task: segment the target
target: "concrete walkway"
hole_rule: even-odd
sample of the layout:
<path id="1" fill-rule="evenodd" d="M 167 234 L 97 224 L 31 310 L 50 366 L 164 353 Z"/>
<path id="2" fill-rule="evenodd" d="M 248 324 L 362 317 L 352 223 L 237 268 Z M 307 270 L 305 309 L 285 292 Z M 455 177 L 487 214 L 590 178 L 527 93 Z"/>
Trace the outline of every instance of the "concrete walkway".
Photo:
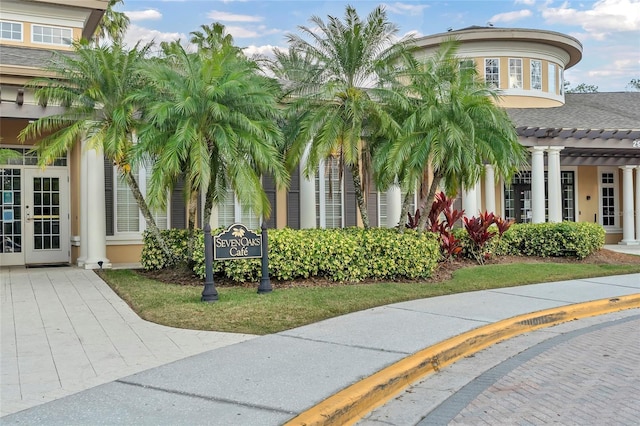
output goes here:
<path id="1" fill-rule="evenodd" d="M 350 314 L 275 334 L 251 339 L 247 336 L 230 336 L 226 343 L 248 339 L 242 343 L 226 346 L 125 377 L 128 371 L 122 370 L 118 380 L 2 418 L 2 424 L 60 425 L 79 424 L 204 424 L 281 425 L 348 387 L 447 339 L 492 325 L 506 319 L 545 309 L 566 310 L 568 305 L 602 299 L 613 305 L 624 300 L 633 300 L 634 306 L 640 306 L 640 274 L 633 274 L 549 283 L 444 296 L 389 305 Z M 141 358 L 160 364 L 169 360 L 161 358 L 162 352 L 147 356 L 150 344 L 131 326 L 112 332 L 98 331 L 105 341 L 118 339 L 120 333 L 132 334 L 138 344 L 131 352 L 130 364 Z M 44 300 L 35 295 L 36 305 L 43 311 L 47 301 L 57 296 L 68 279 L 64 271 L 59 271 Z M 96 293 L 109 293 L 90 272 L 77 271 L 100 290 Z M 40 349 L 50 347 L 56 330 L 38 337 Z M 34 315 L 27 315 L 20 319 L 14 318 L 10 328 L 18 329 Z M 136 316 L 129 312 L 116 314 L 127 324 Z M 12 289 L 21 274 L 11 271 Z M 23 278 L 25 286 L 42 278 Z M 518 323 L 535 325 L 540 317 Z M 91 318 L 70 323 L 79 327 Z M 107 328 L 110 318 L 100 322 Z M 89 346 L 79 338 L 80 347 Z M 109 306 L 119 303 L 110 299 Z M 21 364 L 19 357 L 12 366 Z M 176 359 L 188 354 L 176 354 Z M 102 352 L 94 350 L 94 357 Z"/>
<path id="2" fill-rule="evenodd" d="M 248 340 L 254 337 L 249 335 L 176 329 L 158 325 L 140 319 L 94 272 L 71 267 L 31 269 L 13 267 L 0 269 L 1 326 L 0 413 L 4 415 L 22 410 L 144 370 L 206 351 Z"/>

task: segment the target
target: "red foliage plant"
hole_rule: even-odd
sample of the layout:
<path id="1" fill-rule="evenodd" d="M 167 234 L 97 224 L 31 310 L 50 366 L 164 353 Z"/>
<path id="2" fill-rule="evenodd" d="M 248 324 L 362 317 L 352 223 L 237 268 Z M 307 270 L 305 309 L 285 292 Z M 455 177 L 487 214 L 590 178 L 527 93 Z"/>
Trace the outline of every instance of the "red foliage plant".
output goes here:
<path id="1" fill-rule="evenodd" d="M 441 192 L 436 195 L 430 211 L 428 217 L 427 229 L 432 232 L 439 234 L 440 240 L 440 249 L 443 256 L 447 259 L 457 256 L 462 252 L 462 248 L 458 239 L 453 234 L 452 230 L 455 223 L 462 218 L 464 214 L 464 210 L 460 211 L 453 208 L 453 199 L 446 196 L 445 192 Z M 444 221 L 440 220 L 441 215 L 444 215 Z"/>

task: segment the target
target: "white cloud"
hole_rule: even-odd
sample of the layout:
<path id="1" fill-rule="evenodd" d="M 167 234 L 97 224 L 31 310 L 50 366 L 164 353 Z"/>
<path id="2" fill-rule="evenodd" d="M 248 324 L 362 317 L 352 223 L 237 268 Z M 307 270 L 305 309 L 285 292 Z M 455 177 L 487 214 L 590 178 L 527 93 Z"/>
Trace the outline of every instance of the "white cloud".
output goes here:
<path id="1" fill-rule="evenodd" d="M 532 16 L 532 11 L 525 9 L 522 10 L 502 13 L 495 15 L 489 19 L 489 22 L 495 23 L 502 22 L 511 22 L 526 18 Z"/>
<path id="2" fill-rule="evenodd" d="M 249 38 L 261 37 L 276 34 L 280 34 L 284 31 L 277 29 L 270 29 L 263 25 L 248 27 L 236 26 L 226 26 L 226 31 L 233 36 L 234 39 Z"/>
<path id="3" fill-rule="evenodd" d="M 212 10 L 207 15 L 207 17 L 215 21 L 234 22 L 260 22 L 264 20 L 264 18 L 260 16 L 252 15 L 247 15 L 235 14 L 222 11 Z"/>
<path id="4" fill-rule="evenodd" d="M 278 46 L 267 45 L 259 46 L 251 45 L 243 48 L 243 52 L 247 57 L 251 57 L 257 55 L 270 58 L 274 58 L 273 50 L 277 48 L 282 51 L 286 51 L 286 48 Z"/>
<path id="5" fill-rule="evenodd" d="M 132 21 L 153 20 L 158 20 L 162 18 L 162 14 L 158 10 L 152 9 L 149 9 L 141 11 L 124 11 L 125 15 Z"/>
<path id="6" fill-rule="evenodd" d="M 429 7 L 429 5 L 423 4 L 412 4 L 397 2 L 392 4 L 388 3 L 382 3 L 383 6 L 387 11 L 395 14 L 412 16 L 417 15 L 421 15 L 423 10 Z"/>
<path id="7" fill-rule="evenodd" d="M 600 0 L 593 4 L 592 9 L 586 10 L 580 10 L 569 7 L 569 3 L 564 3 L 560 7 L 554 8 L 549 7 L 542 10 L 542 15 L 547 24 L 568 24 L 579 25 L 594 38 L 599 39 L 608 33 L 630 31 L 640 31 L 640 0 Z"/>
<path id="8" fill-rule="evenodd" d="M 169 42 L 181 39 L 184 44 L 188 41 L 188 37 L 185 33 L 169 32 L 162 32 L 146 28 L 132 24 L 128 28 L 124 38 L 124 43 L 129 46 L 132 46 L 139 42 L 142 45 L 147 44 L 153 41 L 157 45 L 161 42 Z"/>
<path id="9" fill-rule="evenodd" d="M 515 4 L 524 4 L 530 6 L 534 5 L 535 4 L 535 0 L 515 0 Z"/>

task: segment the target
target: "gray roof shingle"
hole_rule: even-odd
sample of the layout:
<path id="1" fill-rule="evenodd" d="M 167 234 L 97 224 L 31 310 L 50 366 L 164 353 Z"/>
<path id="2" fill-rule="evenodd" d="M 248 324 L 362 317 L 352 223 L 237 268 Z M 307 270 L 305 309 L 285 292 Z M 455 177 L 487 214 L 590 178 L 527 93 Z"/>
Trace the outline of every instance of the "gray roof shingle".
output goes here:
<path id="1" fill-rule="evenodd" d="M 559 107 L 545 108 L 508 108 L 507 111 L 517 128 L 573 129 L 640 130 L 640 92 L 604 92 L 602 93 L 565 93 L 565 105 Z"/>

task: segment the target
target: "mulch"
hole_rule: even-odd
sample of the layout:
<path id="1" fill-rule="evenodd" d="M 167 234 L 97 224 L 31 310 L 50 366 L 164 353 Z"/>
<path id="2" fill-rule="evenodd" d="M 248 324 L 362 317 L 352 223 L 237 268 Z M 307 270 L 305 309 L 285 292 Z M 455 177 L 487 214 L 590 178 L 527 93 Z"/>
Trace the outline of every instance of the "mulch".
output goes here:
<path id="1" fill-rule="evenodd" d="M 503 256 L 487 259 L 486 264 L 537 263 L 574 263 L 628 265 L 635 265 L 639 263 L 638 256 L 615 252 L 606 249 L 602 249 L 597 252 L 581 260 L 571 257 L 549 257 L 545 258 L 537 257 Z M 194 275 L 192 271 L 183 267 L 153 271 L 136 270 L 139 275 L 162 282 L 187 286 L 203 286 L 203 280 Z M 367 281 L 355 283 L 345 282 L 338 282 L 316 277 L 310 279 L 286 281 L 271 280 L 273 288 L 292 288 L 329 287 L 360 284 L 374 283 L 378 281 Z M 456 260 L 441 262 L 432 277 L 427 280 L 419 280 L 425 283 L 437 283 L 450 279 L 454 271 L 464 267 L 477 265 L 474 261 L 467 259 L 454 259 Z M 256 283 L 252 282 L 244 283 L 239 283 L 215 276 L 215 285 L 221 287 L 255 287 Z M 408 282 L 404 279 L 398 281 Z"/>

